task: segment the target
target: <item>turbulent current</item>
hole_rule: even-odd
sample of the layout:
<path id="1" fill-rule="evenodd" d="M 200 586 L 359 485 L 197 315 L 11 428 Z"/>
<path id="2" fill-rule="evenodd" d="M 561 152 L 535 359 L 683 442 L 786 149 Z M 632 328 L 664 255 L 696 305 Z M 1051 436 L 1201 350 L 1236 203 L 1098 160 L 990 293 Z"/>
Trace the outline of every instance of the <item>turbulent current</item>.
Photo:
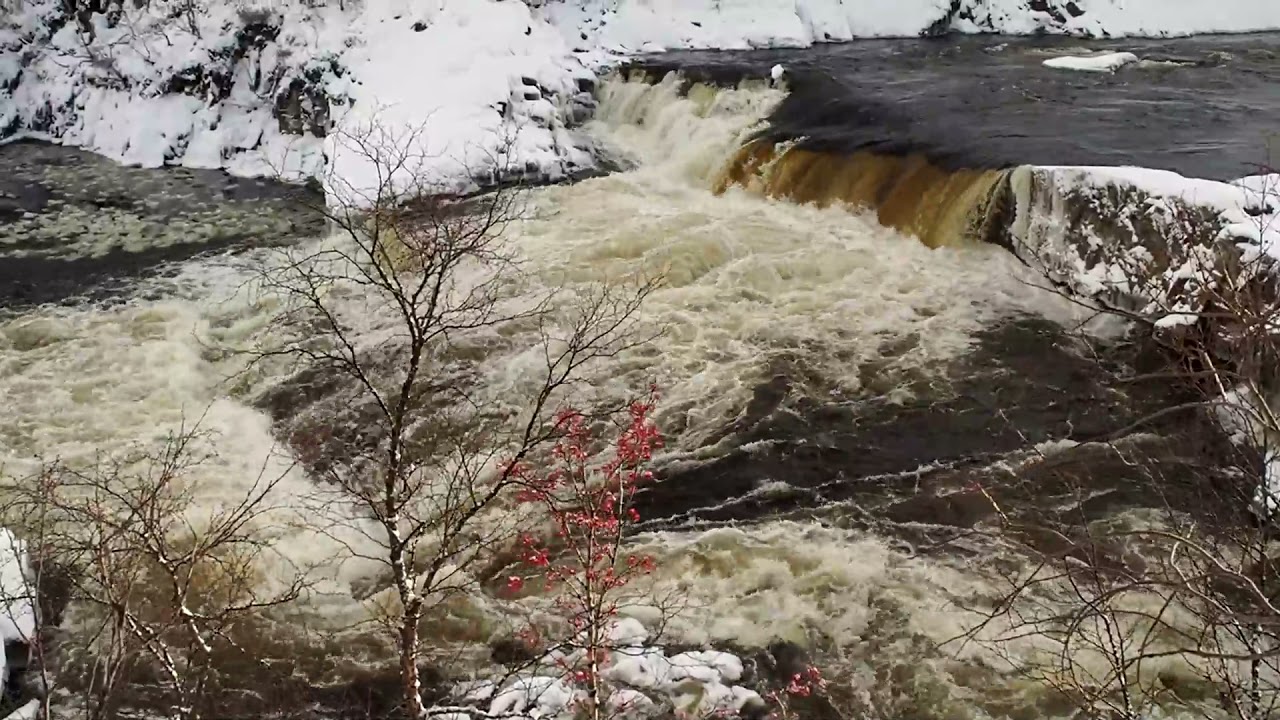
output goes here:
<path id="1" fill-rule="evenodd" d="M 974 422 L 997 411 L 964 404 L 984 392 L 957 384 L 956 368 L 972 361 L 974 377 L 998 365 L 1006 380 L 1043 366 L 1028 346 L 1053 345 L 1039 324 L 1077 321 L 1072 303 L 1039 289 L 1035 277 L 1006 250 L 972 241 L 944 207 L 868 211 L 837 196 L 806 206 L 807 192 L 777 192 L 737 177 L 752 134 L 783 94 L 759 82 L 725 90 L 671 79 L 653 84 L 616 79 L 603 85 L 592 137 L 627 169 L 574 184 L 531 191 L 528 216 L 510 228 L 509 237 L 538 283 L 570 287 L 640 272 L 664 278 L 639 319 L 661 339 L 591 369 L 594 386 L 618 397 L 651 381 L 664 391 L 659 420 L 669 439 L 651 525 L 636 540 L 660 556 L 659 581 L 682 592 L 690 607 L 671 625 L 672 641 L 756 647 L 784 639 L 818 647 L 854 679 L 854 693 L 890 693 L 912 717 L 956 717 L 960 707 L 1018 705 L 1016 687 L 990 688 L 995 659 L 953 659 L 933 645 L 957 634 L 966 622 L 954 599 L 984 592 L 970 559 L 918 552 L 855 518 L 860 502 L 850 494 L 827 493 L 844 475 L 805 470 L 803 448 L 771 460 L 769 447 L 839 448 L 846 468 L 871 463 L 864 476 L 920 482 L 916 466 L 948 463 L 971 453 L 942 447 L 970 436 L 1010 449 L 1017 442 Z M 47 305 L 11 304 L 0 318 L 0 467 L 17 475 L 44 458 L 89 464 L 103 449 L 156 438 L 184 423 L 201 422 L 216 458 L 197 470 L 203 503 L 240 495 L 262 473 L 286 473 L 285 495 L 303 497 L 313 482 L 291 462 L 284 439 L 299 418 L 273 417 L 268 399 L 287 379 L 278 367 L 252 367 L 233 351 L 270 333 L 279 302 L 253 284 L 258 269 L 275 261 L 272 249 L 238 246 L 233 253 L 218 249 L 161 257 L 107 294 L 76 287 Z M 364 616 L 356 591 L 371 569 L 353 562 L 328 569 L 329 592 L 314 601 L 314 615 L 336 627 Z M 339 555 L 338 541 L 284 523 L 276 549 L 290 561 L 316 564 Z M 533 337 L 480 368 L 496 398 L 520 380 Z M 742 429 L 761 420 L 757 405 L 783 375 L 790 400 L 774 402 L 793 423 L 769 437 Z M 128 228 L 95 240 L 98 257 L 134 250 Z M 999 336 L 1012 360 L 984 361 L 1001 328 L 1016 326 L 1023 335 Z M 53 178 L 32 168 L 33 177 L 66 195 L 76 172 Z M 65 158 L 72 151 L 19 144 L 0 148 L 5 154 L 52 153 Z M 46 232 L 35 227 L 57 207 L 24 216 L 24 233 Z M 880 428 L 858 444 L 840 445 L 854 429 Z M 736 504 L 761 508 L 739 514 L 721 511 Z M 922 212 L 938 219 L 921 233 Z M 910 420 L 892 430 L 897 412 Z M 739 457 L 740 466 L 715 464 Z"/>

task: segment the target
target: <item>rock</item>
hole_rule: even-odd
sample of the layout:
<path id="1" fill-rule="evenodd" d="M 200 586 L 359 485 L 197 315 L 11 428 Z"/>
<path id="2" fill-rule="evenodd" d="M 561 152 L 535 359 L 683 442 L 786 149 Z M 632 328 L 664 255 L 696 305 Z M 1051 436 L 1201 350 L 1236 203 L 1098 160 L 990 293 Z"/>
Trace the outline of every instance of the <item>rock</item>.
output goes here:
<path id="1" fill-rule="evenodd" d="M 502 637 L 489 642 L 490 658 L 494 663 L 508 667 L 523 665 L 531 662 L 541 655 L 537 648 L 532 647 L 527 643 L 518 639 L 506 637 Z"/>

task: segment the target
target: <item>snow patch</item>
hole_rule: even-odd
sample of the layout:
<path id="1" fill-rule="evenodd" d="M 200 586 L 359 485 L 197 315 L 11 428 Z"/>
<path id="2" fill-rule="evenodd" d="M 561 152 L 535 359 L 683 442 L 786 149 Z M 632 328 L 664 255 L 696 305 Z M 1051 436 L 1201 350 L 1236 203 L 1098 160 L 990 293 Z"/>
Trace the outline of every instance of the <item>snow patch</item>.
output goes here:
<path id="1" fill-rule="evenodd" d="M 1089 56 L 1064 56 L 1047 59 L 1042 63 L 1047 67 L 1059 69 L 1088 72 L 1113 72 L 1126 65 L 1138 62 L 1139 58 L 1135 54 L 1127 52 L 1116 52 Z"/>
<path id="2" fill-rule="evenodd" d="M 700 717 L 740 715 L 748 706 L 761 707 L 765 701 L 756 691 L 734 684 L 744 678 L 743 660 L 730 653 L 708 650 L 683 652 L 669 657 L 661 647 L 641 644 L 651 636 L 640 622 L 632 618 L 624 618 L 614 623 L 608 630 L 611 648 L 601 676 L 610 694 L 605 703 L 623 717 L 649 717 L 666 710 Z M 431 716 L 461 718 L 502 716 L 537 720 L 572 717 L 576 707 L 587 698 L 585 690 L 568 683 L 563 675 L 535 673 L 506 682 L 500 687 L 492 680 L 465 683 L 455 688 L 455 693 L 467 706 L 444 706 L 431 709 Z M 552 656 L 551 661 L 564 660 L 570 668 L 581 653 L 576 651 L 568 656 Z"/>

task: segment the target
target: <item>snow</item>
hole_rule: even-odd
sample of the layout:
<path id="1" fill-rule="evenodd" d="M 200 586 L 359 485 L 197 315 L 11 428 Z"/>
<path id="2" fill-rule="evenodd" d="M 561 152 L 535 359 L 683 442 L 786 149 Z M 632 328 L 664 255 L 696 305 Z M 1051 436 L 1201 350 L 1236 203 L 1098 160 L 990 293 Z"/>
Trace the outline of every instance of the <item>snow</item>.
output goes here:
<path id="1" fill-rule="evenodd" d="M 650 632 L 635 618 L 622 618 L 607 630 L 611 648 L 601 676 L 609 692 L 606 704 L 620 717 L 647 717 L 655 715 L 663 708 L 698 717 L 739 715 L 747 706 L 764 706 L 764 700 L 756 691 L 735 684 L 743 679 L 745 672 L 743 661 L 731 653 L 709 650 L 688 651 L 669 656 L 662 647 L 642 644 L 650 639 Z M 449 716 L 456 719 L 499 716 L 534 719 L 573 717 L 576 703 L 585 699 L 584 691 L 567 683 L 563 676 L 532 672 L 525 676 L 506 681 L 500 687 L 492 680 L 464 683 L 455 688 L 455 695 L 470 705 L 435 707 L 430 712 L 432 717 Z M 549 665 L 572 667 L 582 653 L 576 651 L 567 655 L 551 655 Z M 484 706 L 484 713 L 477 712 L 478 706 Z"/>
<path id="2" fill-rule="evenodd" d="M 649 632 L 640 621 L 634 618 L 626 617 L 611 623 L 606 632 L 606 637 L 611 645 L 617 647 L 628 647 L 639 646 L 649 639 Z"/>
<path id="3" fill-rule="evenodd" d="M 1027 0 L 990 0 L 985 3 L 965 2 L 976 9 L 977 29 L 985 28 L 1009 34 L 1027 34 L 1042 32 L 1100 37 L 1121 37 L 1130 36 L 1155 37 L 1197 34 L 1254 32 L 1280 29 L 1280 3 L 1257 3 L 1252 0 L 1218 0 L 1211 2 L 1203 0 L 1074 0 L 1076 12 L 1071 11 L 1068 0 L 1050 0 L 1047 4 L 1054 12 L 1029 11 Z"/>
<path id="4" fill-rule="evenodd" d="M 536 676 L 527 678 L 518 678 L 496 695 L 489 705 L 488 712 L 492 715 L 523 715 L 530 718 L 554 717 L 568 709 L 577 697 L 577 692 L 560 678 L 548 676 Z"/>
<path id="5" fill-rule="evenodd" d="M 1245 178 L 1230 183 L 1186 177 L 1175 172 L 1135 167 L 1040 166 L 1017 171 L 1024 173 L 1035 173 L 1052 183 L 1060 199 L 1071 192 L 1083 189 L 1104 189 L 1110 186 L 1128 187 L 1142 191 L 1151 197 L 1148 210 L 1157 213 L 1170 212 L 1169 201 L 1213 209 L 1217 212 L 1223 226 L 1223 237 L 1254 248 L 1258 251 L 1280 259 L 1280 196 L 1275 195 L 1277 186 L 1274 175 Z"/>
<path id="6" fill-rule="evenodd" d="M 1146 316 L 1159 331 L 1197 323 L 1211 290 L 1220 284 L 1222 246 L 1234 247 L 1240 257 L 1238 284 L 1252 274 L 1275 273 L 1280 254 L 1280 175 L 1262 174 L 1227 182 L 1188 178 L 1172 172 L 1132 167 L 1023 167 L 1014 171 L 1010 181 L 1016 195 L 1017 215 L 1011 229 L 1018 254 L 1076 293 Z M 1262 418 L 1270 416 L 1263 407 L 1279 407 L 1276 398 L 1256 398 L 1239 389 L 1220 398 L 1216 411 L 1220 424 L 1236 442 L 1258 449 L 1266 460 L 1266 475 L 1251 506 L 1261 516 L 1272 516 L 1280 506 L 1280 454 L 1273 451 L 1280 443 Z M 1207 220 L 1219 233 L 1201 242 L 1170 242 L 1165 245 L 1166 261 L 1154 264 L 1152 252 L 1142 245 L 1165 231 L 1176 240 L 1187 215 L 1184 208 L 1210 212 Z"/>
<path id="7" fill-rule="evenodd" d="M 197 167 L 223 167 L 244 175 L 282 175 L 293 178 L 317 175 L 324 166 L 318 138 L 283 134 L 273 112 L 272 78 L 279 79 L 282 88 L 305 72 L 317 70 L 315 63 L 342 50 L 347 37 L 342 14 L 333 8 L 311 9 L 288 3 L 276 19 L 282 30 L 277 37 L 233 63 L 237 34 L 246 17 L 238 3 L 210 3 L 193 29 L 126 6 L 130 16 L 112 29 L 101 16 L 95 16 L 95 40 L 87 45 L 72 21 L 50 35 L 46 23 L 53 10 L 52 0 L 33 0 L 11 20 L 16 28 L 43 41 L 26 50 L 0 41 L 0 79 L 8 77 L 9 94 L 0 89 L 0 124 L 38 130 L 42 136 L 97 152 L 124 163 L 148 167 L 177 163 Z M 203 75 L 227 74 L 230 86 L 224 99 L 212 102 L 208 97 L 166 91 L 177 78 Z M 24 51 L 28 57 L 18 77 L 17 59 Z M 333 97 L 342 98 L 342 88 L 336 85 L 328 90 Z"/>
<path id="8" fill-rule="evenodd" d="M 7 680 L 8 671 L 3 642 L 17 641 L 28 642 L 34 637 L 36 626 L 35 610 L 27 580 L 25 552 L 24 544 L 8 529 L 0 528 L 0 642 L 0 684 Z"/>
<path id="9" fill-rule="evenodd" d="M 1126 65 L 1138 62 L 1139 58 L 1131 52 L 1116 52 L 1086 56 L 1064 56 L 1047 59 L 1043 64 L 1047 67 L 1059 69 L 1089 72 L 1113 72 Z"/>
<path id="10" fill-rule="evenodd" d="M 591 160 L 567 134 L 550 98 L 573 96 L 579 77 L 594 77 L 569 52 L 560 33 L 533 17 L 525 3 L 487 0 L 453 0 L 433 6 L 418 4 L 410 14 L 398 6 L 371 6 L 361 17 L 364 44 L 344 55 L 344 61 L 361 83 L 352 89 L 353 107 L 338 118 L 338 131 L 327 144 L 332 174 L 361 191 L 373 190 L 378 183 L 377 168 L 341 136 L 360 136 L 376 125 L 399 131 L 412 127 L 414 164 L 404 169 L 402 176 L 426 176 L 434 185 L 466 184 L 468 178 L 491 173 L 505 165 L 534 166 L 556 180 L 564 174 L 562 159 L 585 165 Z M 508 116 L 498 113 L 505 105 Z"/>
<path id="11" fill-rule="evenodd" d="M 592 164 L 586 144 L 571 131 L 572 108 L 599 69 L 634 53 L 687 48 L 797 47 L 861 37 L 914 36 L 926 31 L 1140 35 L 1254 31 L 1280 28 L 1280 3 L 1233 0 L 1205 3 L 1198 0 L 1046 0 L 1033 9 L 1026 0 L 929 0 L 647 0 L 375 0 L 348 4 L 252 1 L 208 2 L 193 31 L 126 2 L 127 21 L 110 29 L 98 15 L 94 42 L 87 48 L 70 22 L 51 35 L 47 29 L 58 0 L 30 0 L 0 31 L 0 129 L 35 130 L 64 143 L 82 146 L 129 164 L 222 167 L 241 175 L 321 176 L 351 184 L 348 194 L 368 193 L 378 182 L 369 164 L 341 135 L 363 136 L 373 125 L 394 129 L 394 138 L 412 137 L 413 170 L 452 190 L 471 187 L 470 177 L 491 178 L 495 171 L 553 181 Z M 303 81 L 336 101 L 332 118 L 340 132 L 327 140 L 282 129 L 272 106 L 282 89 Z M 253 9 L 263 7 L 280 34 L 236 55 L 236 41 Z M 169 92 L 171 81 L 202 73 L 230 78 L 225 97 Z M 1056 60 L 1083 69 L 1111 68 L 1118 57 Z"/>
<path id="12" fill-rule="evenodd" d="M 35 720 L 40 717 L 41 701 L 37 699 L 32 699 L 12 712 L 5 716 L 5 720 Z"/>
<path id="13" fill-rule="evenodd" d="M 23 543 L 19 540 L 8 529 L 0 528 L 0 603 L 4 606 L 0 613 L 0 640 L 11 641 L 26 641 L 34 635 L 36 625 L 34 609 L 27 584 Z"/>

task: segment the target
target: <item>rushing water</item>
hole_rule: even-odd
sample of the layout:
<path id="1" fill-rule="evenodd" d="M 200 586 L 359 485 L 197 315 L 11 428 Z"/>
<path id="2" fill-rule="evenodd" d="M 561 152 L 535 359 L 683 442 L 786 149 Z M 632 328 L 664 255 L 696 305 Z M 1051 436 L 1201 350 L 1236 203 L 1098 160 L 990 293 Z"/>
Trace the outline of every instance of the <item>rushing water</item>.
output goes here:
<path id="1" fill-rule="evenodd" d="M 596 389 L 620 397 L 652 380 L 664 390 L 660 419 L 671 441 L 665 463 L 702 462 L 724 450 L 727 427 L 745 415 L 758 389 L 782 367 L 803 367 L 807 394 L 847 406 L 869 399 L 891 406 L 946 400 L 945 370 L 975 349 L 980 333 L 1027 314 L 1065 322 L 1076 317 L 1071 303 L 1035 288 L 1030 273 L 1003 250 L 960 241 L 932 248 L 841 205 L 817 208 L 766 198 L 747 187 L 712 192 L 737 149 L 782 94 L 759 83 L 738 89 L 695 88 L 682 95 L 675 80 L 655 85 L 614 81 L 603 86 L 599 116 L 590 129 L 602 145 L 634 165 L 633 169 L 571 185 L 533 190 L 528 217 L 512 226 L 509 237 L 535 280 L 547 287 L 574 287 L 639 272 L 660 273 L 665 281 L 640 312 L 642 330 L 662 331 L 657 343 L 625 353 L 590 371 Z M 17 474 L 44 457 L 89 464 L 103 450 L 152 439 L 201 417 L 217 459 L 197 469 L 203 503 L 241 494 L 262 473 L 286 473 L 285 496 L 303 497 L 311 483 L 281 444 L 296 418 L 272 418 L 264 400 L 287 379 L 273 368 L 248 369 L 234 350 L 270 334 L 278 303 L 251 283 L 258 269 L 274 261 L 270 249 L 246 249 L 243 243 L 157 260 L 132 277 L 124 290 L 104 299 L 10 307 L 0 318 L 0 394 L 7 402 L 0 428 L 0 466 Z M 819 518 L 765 517 L 743 526 L 699 529 L 670 525 L 638 539 L 662 559 L 658 581 L 686 596 L 690 608 L 672 626 L 673 640 L 758 647 L 779 639 L 819 645 L 863 691 L 903 695 L 899 710 L 915 717 L 954 717 L 955 709 L 982 704 L 992 665 L 955 662 L 932 645 L 958 633 L 965 619 L 951 599 L 984 589 L 967 561 L 917 555 L 871 531 Z M 351 590 L 371 569 L 353 562 L 336 568 L 314 615 L 345 624 L 366 612 Z M 286 528 L 275 548 L 292 561 L 310 564 L 341 555 L 338 539 Z M 532 337 L 479 368 L 496 400 L 521 382 Z M 113 241 L 68 242 L 44 254 L 71 261 Z M 788 487 L 789 476 L 761 477 L 749 491 L 765 495 Z M 9 234 L 36 223 L 0 225 Z"/>

